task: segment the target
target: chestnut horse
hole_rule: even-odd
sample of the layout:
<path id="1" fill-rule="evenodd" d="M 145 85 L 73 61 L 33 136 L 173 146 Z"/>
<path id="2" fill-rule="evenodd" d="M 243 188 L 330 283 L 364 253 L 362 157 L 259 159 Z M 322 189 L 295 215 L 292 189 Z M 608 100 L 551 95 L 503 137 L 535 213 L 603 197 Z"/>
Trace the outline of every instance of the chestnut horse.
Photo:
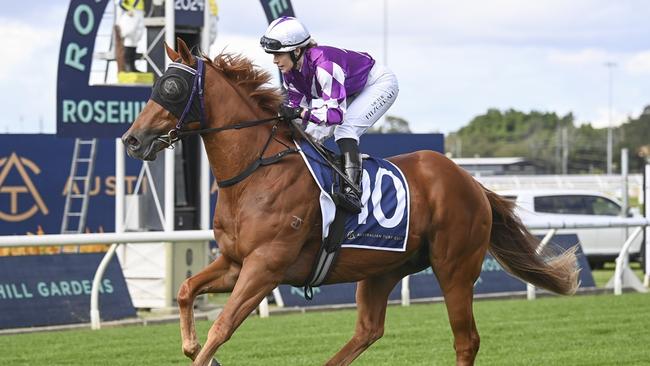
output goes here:
<path id="1" fill-rule="evenodd" d="M 538 241 L 526 229 L 513 212 L 512 203 L 487 189 L 443 155 L 430 151 L 419 151 L 388 159 L 403 171 L 410 188 L 410 222 L 406 252 L 396 252 L 343 248 L 325 283 L 357 282 L 356 298 L 358 317 L 354 336 L 325 364 L 330 365 L 348 365 L 383 335 L 388 295 L 404 276 L 432 267 L 442 289 L 454 338 L 457 365 L 472 365 L 479 349 L 479 339 L 472 308 L 474 284 L 480 274 L 485 254 L 488 249 L 507 271 L 525 281 L 559 294 L 573 294 L 577 287 L 578 270 L 574 250 L 548 255 L 537 252 Z M 279 284 L 302 286 L 310 273 L 321 242 L 321 214 L 319 208 L 319 190 L 299 154 L 289 154 L 275 164 L 261 167 L 236 184 L 220 189 L 215 211 L 213 230 L 221 255 L 201 272 L 185 281 L 178 291 L 183 352 L 198 366 L 219 364 L 212 359 L 217 351 L 266 296 Z M 218 181 L 237 176 L 262 155 L 271 156 L 294 146 L 287 124 L 258 124 L 248 128 L 232 129 L 228 127 L 243 121 L 274 119 L 283 97 L 280 91 L 267 85 L 271 76 L 240 55 L 221 54 L 212 61 L 194 57 L 183 42 L 179 41 L 178 52 L 167 47 L 167 57 L 194 69 L 204 66 L 204 106 L 205 124 L 214 131 L 201 133 L 213 174 Z M 176 134 L 167 132 L 182 125 L 177 117 L 159 104 L 150 99 L 141 113 L 123 137 L 129 156 L 152 161 L 158 152 L 174 142 Z M 198 343 L 193 319 L 193 301 L 198 294 L 232 292 L 223 309 L 211 327 L 203 347 Z M 191 120 L 183 130 L 197 130 L 199 124 Z M 191 95 L 184 95 L 184 103 L 192 104 Z M 280 132 L 273 138 L 269 137 L 278 127 Z"/>

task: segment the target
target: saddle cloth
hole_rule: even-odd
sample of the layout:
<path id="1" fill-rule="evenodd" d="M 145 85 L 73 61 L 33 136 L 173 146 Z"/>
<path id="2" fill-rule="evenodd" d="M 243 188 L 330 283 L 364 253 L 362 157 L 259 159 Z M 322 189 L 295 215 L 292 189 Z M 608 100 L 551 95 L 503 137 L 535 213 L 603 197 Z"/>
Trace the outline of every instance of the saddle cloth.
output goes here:
<path id="1" fill-rule="evenodd" d="M 402 252 L 406 250 L 406 243 L 408 230 L 410 205 L 408 184 L 399 168 L 387 160 L 364 156 L 363 164 L 362 189 L 362 212 L 357 215 L 352 214 L 348 216 L 345 226 L 345 235 L 341 247 L 394 251 Z M 338 190 L 338 183 L 334 172 L 326 160 L 307 142 L 303 140 L 295 143 L 299 146 L 300 153 L 310 172 L 320 189 L 320 205 L 322 216 L 322 240 L 328 236 L 330 226 L 334 220 L 336 207 L 331 195 Z"/>

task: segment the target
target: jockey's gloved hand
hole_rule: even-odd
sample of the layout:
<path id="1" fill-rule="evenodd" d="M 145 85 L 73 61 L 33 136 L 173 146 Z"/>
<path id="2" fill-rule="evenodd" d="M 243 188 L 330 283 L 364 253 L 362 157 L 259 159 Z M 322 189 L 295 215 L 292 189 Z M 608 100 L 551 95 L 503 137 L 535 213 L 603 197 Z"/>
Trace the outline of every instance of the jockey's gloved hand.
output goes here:
<path id="1" fill-rule="evenodd" d="M 279 115 L 284 119 L 290 121 L 301 117 L 302 108 L 300 107 L 294 107 L 285 104 L 280 107 Z"/>

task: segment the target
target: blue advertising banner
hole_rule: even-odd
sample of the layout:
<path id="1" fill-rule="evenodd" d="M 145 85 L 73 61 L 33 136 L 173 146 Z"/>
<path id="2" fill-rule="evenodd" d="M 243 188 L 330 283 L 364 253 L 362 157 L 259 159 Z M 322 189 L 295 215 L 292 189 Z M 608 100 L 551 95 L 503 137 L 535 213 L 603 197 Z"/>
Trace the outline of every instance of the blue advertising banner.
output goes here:
<path id="1" fill-rule="evenodd" d="M 68 179 L 74 143 L 74 139 L 58 138 L 54 135 L 0 135 L 0 235 L 49 234 L 60 233 L 66 193 L 68 189 L 78 193 L 81 187 Z M 96 161 L 91 185 L 86 230 L 90 232 L 114 232 L 115 158 L 115 139 L 98 139 Z M 138 160 L 126 158 L 125 188 L 127 193 L 133 192 L 141 164 Z"/>
<path id="2" fill-rule="evenodd" d="M 444 135 L 440 133 L 420 134 L 389 133 L 387 134 L 366 134 L 360 137 L 360 148 L 361 152 L 375 157 L 382 158 L 408 153 L 420 150 L 432 150 L 444 154 Z M 338 152 L 338 148 L 335 143 L 333 137 L 326 141 L 325 145 L 331 150 Z"/>
<path id="3" fill-rule="evenodd" d="M 151 87 L 96 85 L 89 85 L 91 67 L 98 28 L 109 0 L 71 0 L 66 18 L 59 54 L 57 78 L 57 135 L 69 137 L 118 137 L 123 134 L 145 105 L 151 93 Z"/>
<path id="4" fill-rule="evenodd" d="M 0 257 L 0 329 L 41 326 L 89 322 L 90 298 L 93 277 L 104 253 L 91 253 L 93 254 L 18 256 Z M 134 317 L 135 313 L 122 272 L 116 257 L 110 263 L 101 282 L 99 301 L 101 319 L 105 321 Z"/>
<path id="5" fill-rule="evenodd" d="M 355 303 L 356 283 L 346 283 L 346 284 L 326 285 L 319 288 L 314 288 L 314 298 L 310 301 L 304 299 L 303 289 L 285 285 L 279 288 L 286 307 L 297 306 L 303 307 L 336 304 L 350 304 Z M 487 254 L 484 260 L 481 273 L 474 287 L 474 294 L 480 294 L 526 291 L 526 284 L 520 280 L 507 273 L 491 255 Z M 443 296 L 440 288 L 431 268 L 430 268 L 410 276 L 409 282 L 410 294 L 412 299 L 430 298 Z M 581 269 L 580 276 L 581 287 L 596 287 L 590 268 L 580 246 L 577 253 L 578 259 L 578 265 Z M 557 235 L 553 238 L 552 243 L 562 248 L 567 249 L 578 243 L 578 237 L 574 234 L 566 234 L 564 235 Z M 401 295 L 401 281 L 393 290 L 389 296 L 389 300 L 399 300 Z"/>
<path id="6" fill-rule="evenodd" d="M 186 26 L 198 28 L 203 27 L 204 21 L 204 9 L 205 5 L 208 0 L 174 0 L 175 18 L 176 26 Z"/>
<path id="7" fill-rule="evenodd" d="M 420 150 L 432 150 L 444 154 L 444 135 L 440 133 L 422 134 L 414 134 L 392 133 L 390 134 L 365 134 L 360 139 L 360 148 L 362 152 L 373 156 L 383 158 L 412 152 Z"/>

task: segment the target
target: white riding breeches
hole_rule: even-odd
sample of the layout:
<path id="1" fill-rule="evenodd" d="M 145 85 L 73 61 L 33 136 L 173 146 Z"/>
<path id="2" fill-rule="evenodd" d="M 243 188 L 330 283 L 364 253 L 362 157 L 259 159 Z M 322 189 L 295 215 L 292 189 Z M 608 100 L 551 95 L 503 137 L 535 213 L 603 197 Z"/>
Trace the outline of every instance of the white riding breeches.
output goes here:
<path id="1" fill-rule="evenodd" d="M 311 123 L 307 126 L 305 131 L 320 142 L 334 135 L 335 141 L 344 138 L 351 138 L 358 142 L 361 135 L 366 132 L 369 128 L 381 118 L 394 102 L 397 97 L 399 90 L 397 78 L 393 72 L 386 67 L 381 65 L 375 64 L 370 71 L 366 84 L 363 90 L 356 96 L 348 97 L 347 102 L 348 107 L 344 115 L 342 124 L 333 126 L 319 125 Z"/>

